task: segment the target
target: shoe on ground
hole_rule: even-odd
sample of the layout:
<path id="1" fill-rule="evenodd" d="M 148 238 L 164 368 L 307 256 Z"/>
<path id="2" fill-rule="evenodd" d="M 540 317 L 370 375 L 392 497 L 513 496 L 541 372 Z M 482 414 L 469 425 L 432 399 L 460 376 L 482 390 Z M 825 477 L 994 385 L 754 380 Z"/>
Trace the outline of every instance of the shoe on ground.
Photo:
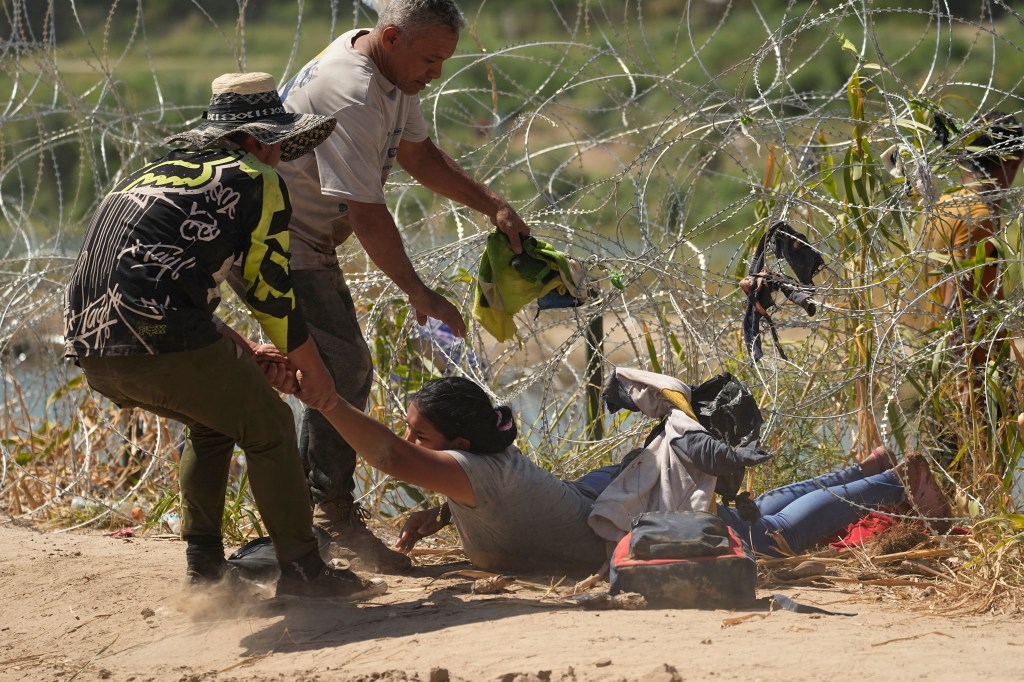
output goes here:
<path id="1" fill-rule="evenodd" d="M 186 559 L 186 579 L 188 584 L 192 586 L 206 586 L 218 583 L 229 573 L 229 565 L 224 556 L 223 544 L 220 538 L 208 537 L 187 538 Z"/>
<path id="2" fill-rule="evenodd" d="M 908 456 L 903 464 L 905 468 L 901 476 L 905 483 L 909 498 L 917 514 L 921 516 L 929 529 L 938 534 L 946 534 L 951 526 L 951 508 L 923 455 L 915 453 Z"/>
<path id="3" fill-rule="evenodd" d="M 191 586 L 210 586 L 219 583 L 224 580 L 234 576 L 234 571 L 230 569 L 230 565 L 225 560 L 219 569 L 213 570 L 200 571 L 190 567 L 186 569 L 186 581 Z"/>
<path id="4" fill-rule="evenodd" d="M 328 551 L 331 557 L 345 560 L 356 569 L 372 572 L 395 574 L 408 572 L 411 568 L 411 561 L 408 556 L 392 549 L 372 533 L 365 523 L 369 515 L 362 506 L 347 498 L 318 503 L 314 510 L 314 524 L 331 535 L 331 545 Z"/>
<path id="5" fill-rule="evenodd" d="M 298 597 L 358 601 L 369 599 L 386 593 L 388 588 L 387 583 L 381 578 L 364 578 L 347 569 L 339 569 L 325 565 L 314 574 L 309 576 L 283 572 L 277 583 L 276 590 L 276 597 Z"/>
<path id="6" fill-rule="evenodd" d="M 889 448 L 885 446 L 878 446 L 860 464 L 861 469 L 865 476 L 872 476 L 882 473 L 895 467 L 897 463 L 897 458 L 894 452 Z"/>

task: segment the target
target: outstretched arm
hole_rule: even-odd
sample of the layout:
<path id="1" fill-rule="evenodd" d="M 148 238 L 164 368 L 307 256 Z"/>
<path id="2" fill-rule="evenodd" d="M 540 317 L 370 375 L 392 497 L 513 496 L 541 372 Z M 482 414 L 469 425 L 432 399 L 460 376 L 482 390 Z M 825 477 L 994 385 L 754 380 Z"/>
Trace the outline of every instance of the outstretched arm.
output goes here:
<path id="1" fill-rule="evenodd" d="M 456 337 L 464 337 L 466 332 L 465 322 L 459 310 L 443 296 L 430 288 L 420 279 L 408 257 L 400 234 L 392 216 L 385 205 L 347 200 L 349 220 L 355 234 L 369 257 L 394 283 L 406 293 L 417 314 L 417 321 L 424 325 L 428 316 L 445 323 Z"/>
<path id="2" fill-rule="evenodd" d="M 476 502 L 472 487 L 466 473 L 455 459 L 447 452 L 428 449 L 404 439 L 379 422 L 339 397 L 337 404 L 329 409 L 321 410 L 323 415 L 346 441 L 372 466 L 389 475 L 448 497 L 458 503 L 470 507 L 475 506 Z"/>
<path id="3" fill-rule="evenodd" d="M 234 343 L 240 355 L 248 355 L 254 358 L 272 387 L 279 391 L 295 395 L 312 406 L 327 406 L 334 398 L 334 384 L 316 349 L 314 341 L 310 337 L 296 348 L 287 356 L 272 344 L 258 344 L 244 337 L 218 318 L 214 317 L 215 326 L 220 334 Z M 296 375 L 296 370 L 301 371 L 304 378 L 301 390 Z"/>
<path id="4" fill-rule="evenodd" d="M 421 184 L 431 190 L 482 213 L 490 218 L 493 225 L 508 236 L 513 253 L 522 253 L 521 235 L 530 235 L 530 229 L 506 200 L 482 183 L 472 178 L 446 153 L 428 138 L 419 142 L 401 141 L 398 151 L 397 158 L 402 167 Z"/>

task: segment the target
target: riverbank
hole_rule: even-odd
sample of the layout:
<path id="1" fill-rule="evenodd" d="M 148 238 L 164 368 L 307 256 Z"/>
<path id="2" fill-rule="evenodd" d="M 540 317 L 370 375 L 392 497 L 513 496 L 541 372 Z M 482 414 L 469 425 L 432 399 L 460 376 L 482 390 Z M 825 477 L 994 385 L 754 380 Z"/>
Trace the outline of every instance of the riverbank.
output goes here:
<path id="1" fill-rule="evenodd" d="M 250 584 L 243 593 L 184 589 L 184 545 L 174 537 L 118 538 L 96 533 L 57 533 L 0 524 L 0 614 L 0 680 L 62 679 L 268 681 L 273 680 L 508 681 L 731 680 L 779 681 L 837 679 L 907 680 L 1018 679 L 1024 627 L 1016 616 L 936 616 L 944 604 L 925 588 L 893 590 L 853 582 L 771 588 L 758 596 L 782 593 L 802 603 L 852 615 L 799 614 L 786 611 L 585 610 L 565 590 L 541 581 L 517 581 L 502 595 L 474 595 L 469 591 L 475 576 L 466 562 L 420 566 L 409 576 L 387 576 L 390 592 L 365 603 L 341 605 L 306 603 L 283 605 L 269 599 L 271 588 Z"/>

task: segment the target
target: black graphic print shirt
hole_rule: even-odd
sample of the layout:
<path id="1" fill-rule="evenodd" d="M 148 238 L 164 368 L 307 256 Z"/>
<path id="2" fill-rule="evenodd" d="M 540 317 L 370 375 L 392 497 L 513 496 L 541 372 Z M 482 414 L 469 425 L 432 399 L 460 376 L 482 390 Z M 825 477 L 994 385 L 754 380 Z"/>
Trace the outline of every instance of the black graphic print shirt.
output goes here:
<path id="1" fill-rule="evenodd" d="M 219 339 L 212 315 L 220 299 L 220 285 L 233 265 L 240 264 L 246 287 L 245 302 L 273 344 L 287 353 L 309 338 L 291 287 L 288 260 L 288 225 L 291 209 L 285 184 L 273 169 L 241 151 L 211 150 L 176 150 L 131 174 L 103 199 L 89 227 L 66 290 L 64 315 L 67 356 L 158 354 L 199 349 Z"/>

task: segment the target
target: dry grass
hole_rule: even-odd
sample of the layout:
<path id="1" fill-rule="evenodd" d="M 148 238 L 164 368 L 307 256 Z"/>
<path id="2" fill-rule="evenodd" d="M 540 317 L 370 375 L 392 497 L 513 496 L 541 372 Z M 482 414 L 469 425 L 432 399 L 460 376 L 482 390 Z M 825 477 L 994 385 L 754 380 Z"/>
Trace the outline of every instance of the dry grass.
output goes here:
<path id="1" fill-rule="evenodd" d="M 0 508 L 8 519 L 26 523 L 62 527 L 82 526 L 168 530 L 161 520 L 165 513 L 174 510 L 175 475 L 180 428 L 143 412 L 125 413 L 97 398 L 79 381 L 72 380 L 60 390 L 61 402 L 74 417 L 74 429 L 32 414 L 19 383 L 11 382 L 3 415 L 3 485 L 0 489 Z M 1024 519 L 1018 515 L 994 516 L 974 525 L 964 534 L 937 538 L 926 534 L 917 523 L 899 521 L 865 545 L 840 552 L 830 549 L 794 556 L 760 559 L 761 586 L 801 584 L 834 589 L 870 589 L 884 599 L 906 602 L 929 612 L 946 614 L 997 613 L 1020 614 L 1024 608 Z M 437 565 L 466 560 L 455 533 L 450 529 L 421 543 L 413 553 L 419 564 Z M 258 532 L 258 526 L 247 521 L 253 510 L 240 503 L 224 526 L 239 542 Z M 825 567 L 801 578 L 795 567 L 812 561 Z M 376 516 L 382 532 L 394 534 L 397 526 Z M 232 471 L 232 485 L 244 487 L 243 471 Z"/>
<path id="2" fill-rule="evenodd" d="M 960 535 L 931 536 L 911 523 L 898 523 L 861 546 L 839 551 L 830 548 L 802 555 L 760 559 L 760 587 L 768 589 L 776 585 L 802 584 L 824 588 L 872 590 L 880 599 L 911 604 L 925 612 L 946 615 L 960 615 L 985 613 L 1018 615 L 1024 613 L 1024 559 L 1021 530 L 1010 518 L 1004 521 L 980 524 Z M 823 569 L 810 577 L 785 579 L 797 567 L 808 562 L 818 562 Z"/>

